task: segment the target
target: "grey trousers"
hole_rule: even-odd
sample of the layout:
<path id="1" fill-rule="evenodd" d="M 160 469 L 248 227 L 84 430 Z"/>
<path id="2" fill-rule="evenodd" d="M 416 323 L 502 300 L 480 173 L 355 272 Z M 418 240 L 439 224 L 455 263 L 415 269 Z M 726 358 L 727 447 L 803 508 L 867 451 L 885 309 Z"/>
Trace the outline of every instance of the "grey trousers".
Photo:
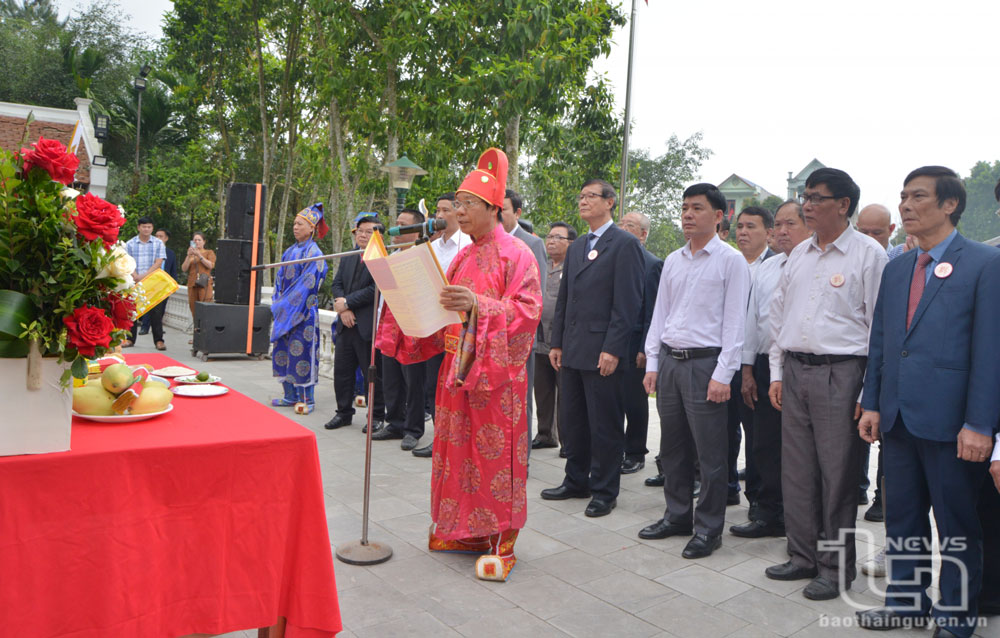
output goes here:
<path id="1" fill-rule="evenodd" d="M 819 575 L 838 583 L 841 562 L 845 567 L 844 582 L 849 585 L 856 576 L 856 545 L 853 530 L 856 524 L 858 504 L 858 479 L 864 443 L 859 436 L 853 416 L 858 396 L 862 386 L 866 360 L 862 358 L 831 364 L 808 365 L 786 355 L 783 368 L 782 409 L 782 488 L 788 544 L 793 565 L 818 568 Z M 817 545 L 821 538 L 835 542 L 844 541 L 843 549 L 835 551 L 819 551 Z"/>
<path id="2" fill-rule="evenodd" d="M 718 536 L 723 532 L 728 486 L 727 466 L 728 444 L 728 403 L 716 403 L 706 400 L 708 385 L 717 362 L 717 357 L 683 360 L 675 360 L 662 348 L 659 360 L 656 403 L 661 425 L 660 455 L 665 478 L 664 489 L 666 504 L 665 521 L 687 526 L 692 524 L 696 533 Z M 692 498 L 696 459 L 700 467 L 701 492 L 695 508 Z"/>

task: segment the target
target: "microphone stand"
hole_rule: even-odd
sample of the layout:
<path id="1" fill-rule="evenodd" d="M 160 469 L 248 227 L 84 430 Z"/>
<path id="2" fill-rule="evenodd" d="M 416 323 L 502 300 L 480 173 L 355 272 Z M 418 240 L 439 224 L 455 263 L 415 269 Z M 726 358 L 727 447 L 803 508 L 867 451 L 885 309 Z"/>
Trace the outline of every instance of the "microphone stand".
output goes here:
<path id="1" fill-rule="evenodd" d="M 368 540 L 372 438 L 374 419 L 373 415 L 374 411 L 375 383 L 377 373 L 375 340 L 377 335 L 379 314 L 380 292 L 376 285 L 373 302 L 372 345 L 367 380 L 367 421 L 365 449 L 365 466 L 363 488 L 362 534 L 360 541 L 350 541 L 337 546 L 335 553 L 340 561 L 353 565 L 376 565 L 387 561 L 393 556 L 393 549 L 386 544 Z M 391 245 L 387 248 L 403 248 L 426 243 L 430 238 L 425 228 L 417 240 L 411 243 Z M 364 252 L 360 250 L 347 253 L 352 254 Z M 341 255 L 330 255 L 322 258 L 337 256 Z"/>

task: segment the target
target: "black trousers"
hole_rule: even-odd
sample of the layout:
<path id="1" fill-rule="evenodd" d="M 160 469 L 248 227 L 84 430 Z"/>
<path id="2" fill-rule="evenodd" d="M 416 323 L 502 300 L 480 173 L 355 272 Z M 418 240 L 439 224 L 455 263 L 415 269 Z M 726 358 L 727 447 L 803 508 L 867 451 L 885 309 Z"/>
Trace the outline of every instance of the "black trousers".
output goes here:
<path id="1" fill-rule="evenodd" d="M 385 399 L 386 427 L 411 435 L 418 439 L 424 435 L 425 394 L 424 390 L 427 362 L 405 365 L 390 357 L 383 357 L 383 387 Z"/>
<path id="2" fill-rule="evenodd" d="M 782 455 L 781 414 L 771 405 L 768 395 L 770 378 L 768 354 L 758 354 L 753 370 L 754 377 L 757 387 L 757 401 L 752 412 L 753 434 L 752 444 L 748 456 L 748 469 L 751 461 L 756 469 L 759 482 L 756 498 L 757 508 L 756 518 L 769 524 L 783 522 L 784 517 L 781 478 Z"/>
<path id="3" fill-rule="evenodd" d="M 986 605 L 995 609 L 1000 607 L 1000 494 L 997 490 L 990 475 L 986 472 L 978 505 L 978 512 L 983 534 L 983 579 L 979 602 L 980 607 Z"/>
<path id="4" fill-rule="evenodd" d="M 575 490 L 589 490 L 594 498 L 609 501 L 617 497 L 620 486 L 620 470 L 624 447 L 624 412 L 623 408 L 624 374 L 620 369 L 605 378 L 596 370 L 580 370 L 563 366 L 560 371 L 559 421 L 564 450 L 567 455 L 563 484 Z"/>
<path id="5" fill-rule="evenodd" d="M 531 355 L 535 360 L 534 395 L 537 412 L 538 431 L 535 439 L 544 443 L 555 444 L 561 442 L 560 426 L 558 416 L 557 400 L 559 388 L 559 374 L 551 365 L 548 354 L 535 353 Z"/>
<path id="6" fill-rule="evenodd" d="M 360 367 L 365 378 L 365 389 L 367 393 L 368 371 L 370 363 L 372 343 L 363 339 L 359 330 L 355 328 L 343 328 L 337 336 L 334 352 L 334 385 L 337 407 L 336 413 L 349 420 L 354 414 L 353 400 L 355 395 L 356 370 Z M 382 385 L 380 375 L 376 373 L 375 385 L 374 416 L 375 420 L 383 420 L 385 413 Z"/>
<path id="7" fill-rule="evenodd" d="M 166 310 L 167 300 L 164 300 L 156 306 L 149 310 L 143 318 L 148 317 L 153 337 L 154 343 L 163 341 L 163 325 L 162 321 Z M 133 323 L 130 339 L 132 343 L 136 342 L 139 327 L 142 320 Z"/>
<path id="8" fill-rule="evenodd" d="M 650 450 L 646 447 L 648 431 L 649 409 L 649 398 L 643 386 L 643 380 L 646 370 L 636 366 L 634 359 L 625 366 L 624 375 L 624 408 L 626 421 L 624 457 L 630 460 L 643 461 Z"/>
<path id="9" fill-rule="evenodd" d="M 444 358 L 444 351 L 426 361 L 425 384 L 425 410 L 433 417 L 435 413 L 436 390 L 440 368 Z"/>
<path id="10" fill-rule="evenodd" d="M 731 396 L 727 406 L 728 452 L 727 464 L 728 472 L 728 487 L 730 493 L 738 493 L 740 489 L 738 474 L 738 457 L 743 437 L 740 430 L 741 424 L 746 436 L 745 458 L 746 462 L 746 497 L 752 502 L 756 500 L 760 481 L 757 469 L 750 453 L 754 445 L 753 413 L 745 404 L 741 396 L 742 378 L 741 372 L 737 371 L 731 383 Z"/>

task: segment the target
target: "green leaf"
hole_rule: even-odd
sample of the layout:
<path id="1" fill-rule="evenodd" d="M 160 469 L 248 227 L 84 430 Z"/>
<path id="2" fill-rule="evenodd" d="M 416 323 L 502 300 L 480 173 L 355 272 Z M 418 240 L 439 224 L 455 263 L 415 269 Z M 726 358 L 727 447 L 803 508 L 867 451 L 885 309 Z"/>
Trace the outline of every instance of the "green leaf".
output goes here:
<path id="1" fill-rule="evenodd" d="M 72 376 L 79 379 L 83 379 L 87 377 L 88 373 L 88 367 L 86 359 L 81 355 L 78 354 L 72 363 L 71 370 Z"/>

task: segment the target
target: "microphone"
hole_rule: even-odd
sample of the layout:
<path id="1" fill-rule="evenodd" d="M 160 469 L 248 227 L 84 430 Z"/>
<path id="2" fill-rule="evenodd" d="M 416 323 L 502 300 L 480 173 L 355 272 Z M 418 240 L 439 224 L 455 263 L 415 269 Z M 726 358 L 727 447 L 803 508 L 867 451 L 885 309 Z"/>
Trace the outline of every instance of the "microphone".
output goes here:
<path id="1" fill-rule="evenodd" d="M 443 219 L 432 218 L 420 224 L 416 224 L 390 227 L 385 234 L 392 236 L 397 236 L 407 234 L 418 233 L 430 235 L 437 231 L 445 230 L 447 226 L 447 222 Z"/>

